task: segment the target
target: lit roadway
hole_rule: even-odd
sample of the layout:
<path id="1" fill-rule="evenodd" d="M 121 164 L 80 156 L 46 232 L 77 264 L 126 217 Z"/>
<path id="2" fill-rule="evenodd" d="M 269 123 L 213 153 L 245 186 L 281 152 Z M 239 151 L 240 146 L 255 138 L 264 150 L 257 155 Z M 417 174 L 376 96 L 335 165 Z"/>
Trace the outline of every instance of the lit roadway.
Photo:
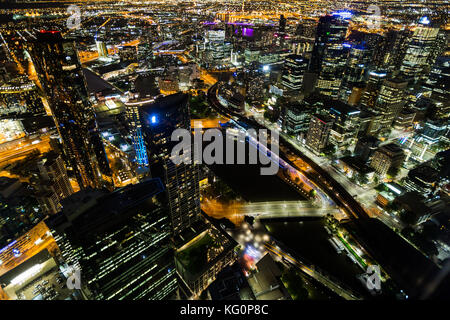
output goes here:
<path id="1" fill-rule="evenodd" d="M 5 165 L 16 160 L 20 159 L 25 157 L 34 151 L 37 150 L 43 153 L 47 152 L 51 150 L 50 144 L 50 139 L 51 133 L 41 135 L 28 138 L 23 138 L 8 142 L 0 145 L 0 164 Z"/>
<path id="2" fill-rule="evenodd" d="M 199 128 L 197 129 L 212 128 L 220 128 L 222 124 L 226 123 L 230 120 L 227 118 L 225 118 L 221 117 L 223 118 L 207 119 L 209 118 L 195 119 L 191 119 L 191 128 L 194 129 Z"/>
<path id="3" fill-rule="evenodd" d="M 252 216 L 259 219 L 279 218 L 296 217 L 322 217 L 328 213 L 333 213 L 338 209 L 331 207 L 321 208 L 312 206 L 310 201 L 277 201 L 265 202 L 233 203 L 226 205 L 217 203 L 204 199 L 202 202 L 202 209 L 207 213 L 212 212 L 217 216 L 229 216 L 227 215 L 235 216 L 235 218 L 247 216 Z"/>

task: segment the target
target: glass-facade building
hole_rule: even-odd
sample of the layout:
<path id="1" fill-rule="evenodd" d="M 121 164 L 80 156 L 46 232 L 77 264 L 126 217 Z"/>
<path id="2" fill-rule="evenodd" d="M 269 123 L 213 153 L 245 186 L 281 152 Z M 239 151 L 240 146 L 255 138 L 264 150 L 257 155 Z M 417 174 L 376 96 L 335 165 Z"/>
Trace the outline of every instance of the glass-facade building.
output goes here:
<path id="1" fill-rule="evenodd" d="M 159 179 L 150 179 L 139 184 L 126 187 L 111 193 L 89 190 L 82 191 L 64 200 L 62 213 L 52 217 L 47 223 L 61 251 L 61 258 L 67 265 L 80 269 L 82 291 L 88 299 L 101 300 L 134 300 L 138 299 L 157 300 L 172 298 L 178 285 L 175 271 L 174 254 L 170 244 L 171 233 L 170 222 L 164 197 L 162 197 L 164 188 Z"/>
<path id="2" fill-rule="evenodd" d="M 190 134 L 191 130 L 188 95 L 181 93 L 171 95 L 156 99 L 155 102 L 144 105 L 139 108 L 145 142 L 150 164 L 150 169 L 152 177 L 160 177 L 165 185 L 174 236 L 178 234 L 198 220 L 200 212 L 199 174 L 197 165 L 192 161 L 189 163 L 182 162 L 176 165 L 171 158 L 172 149 L 178 142 L 171 139 L 173 131 L 177 129 L 186 129 Z M 190 154 L 183 154 L 183 156 L 190 157 Z"/>
<path id="3" fill-rule="evenodd" d="M 309 69 L 312 72 L 318 74 L 317 87 L 320 93 L 334 97 L 338 96 L 339 89 L 341 84 L 342 76 L 346 64 L 349 48 L 344 45 L 344 40 L 347 32 L 348 22 L 344 17 L 338 14 L 322 16 L 319 21 L 316 33 L 316 37 Z"/>
<path id="4" fill-rule="evenodd" d="M 99 132 L 94 112 L 89 100 L 86 84 L 81 65 L 74 42 L 63 38 L 59 31 L 42 31 L 37 34 L 36 40 L 30 42 L 28 48 L 33 63 L 35 67 L 39 82 L 47 99 L 60 136 L 62 141 L 66 163 L 77 179 L 80 188 L 92 187 L 97 188 L 107 186 L 109 189 L 112 185 L 112 175 L 104 147 Z"/>

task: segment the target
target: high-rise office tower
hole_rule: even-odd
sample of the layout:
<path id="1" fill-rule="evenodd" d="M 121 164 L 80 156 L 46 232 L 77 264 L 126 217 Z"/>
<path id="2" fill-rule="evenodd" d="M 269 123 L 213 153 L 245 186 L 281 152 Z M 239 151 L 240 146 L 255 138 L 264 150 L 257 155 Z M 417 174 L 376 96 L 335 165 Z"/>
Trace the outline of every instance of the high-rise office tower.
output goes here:
<path id="1" fill-rule="evenodd" d="M 434 43 L 438 37 L 439 28 L 431 26 L 429 21 L 425 17 L 421 19 L 422 23 L 415 29 L 407 48 L 400 70 L 406 77 L 415 79 L 413 81 L 424 80 L 430 68 L 435 63 L 429 61 L 430 54 L 432 53 Z"/>
<path id="2" fill-rule="evenodd" d="M 373 109 L 368 111 L 371 111 L 378 115 L 382 115 L 379 130 L 384 130 L 390 128 L 393 122 L 402 109 L 405 104 L 405 98 L 406 90 L 408 82 L 400 78 L 395 78 L 393 79 L 385 80 L 382 85 L 378 96 Z"/>
<path id="3" fill-rule="evenodd" d="M 356 45 L 351 47 L 344 71 L 340 88 L 339 96 L 342 101 L 347 102 L 349 97 L 352 92 L 353 87 L 359 85 L 364 79 L 366 70 L 369 65 L 371 56 L 371 52 L 365 46 L 361 45 Z"/>
<path id="4" fill-rule="evenodd" d="M 359 127 L 359 118 L 360 110 L 351 106 L 340 101 L 333 100 L 325 104 L 329 107 L 327 111 L 331 119 L 333 119 L 333 125 L 330 134 L 330 143 L 334 145 L 339 149 L 346 149 L 350 145 L 356 142 L 356 138 L 358 133 Z"/>
<path id="5" fill-rule="evenodd" d="M 369 110 L 373 110 L 375 103 L 380 91 L 382 85 L 387 75 L 386 71 L 380 70 L 369 71 L 369 76 L 366 87 L 362 96 L 360 103 L 362 109 Z"/>
<path id="6" fill-rule="evenodd" d="M 73 41 L 64 39 L 59 31 L 40 31 L 35 40 L 31 42 L 28 49 L 38 76 L 38 81 L 43 89 L 50 106 L 51 111 L 64 147 L 64 152 L 68 168 L 75 176 L 81 188 L 91 187 L 96 188 L 112 185 L 112 176 L 103 144 L 99 134 L 94 113 L 89 100 L 86 85 L 78 55 Z"/>
<path id="7" fill-rule="evenodd" d="M 365 87 L 364 83 L 358 83 L 360 84 L 355 84 L 352 88 L 351 92 L 348 98 L 347 103 L 352 106 L 354 106 L 358 105 L 364 92 L 365 88 Z"/>
<path id="8" fill-rule="evenodd" d="M 387 69 L 391 71 L 397 71 L 400 67 L 404 58 L 408 44 L 412 34 L 412 31 L 408 29 L 404 29 L 402 30 L 388 30 L 385 36 L 387 44 L 386 45 L 386 54 L 383 60 L 382 68 Z M 375 52 L 377 52 L 377 48 L 375 46 Z"/>
<path id="9" fill-rule="evenodd" d="M 284 15 L 280 15 L 279 22 L 279 32 L 281 33 L 285 33 L 286 29 L 286 17 L 285 19 Z"/>
<path id="10" fill-rule="evenodd" d="M 198 220 L 200 212 L 200 198 L 199 193 L 198 170 L 197 165 L 192 162 L 189 164 L 183 162 L 179 164 L 175 164 L 171 159 L 171 153 L 173 148 L 178 142 L 171 140 L 172 132 L 177 129 L 183 129 L 191 131 L 188 100 L 188 95 L 179 93 L 157 99 L 154 103 L 143 105 L 140 109 L 144 138 L 149 156 L 150 170 L 153 177 L 160 177 L 165 185 L 168 199 L 171 221 L 174 234 L 176 235 L 180 233 Z M 190 153 L 182 156 L 190 157 Z"/>
<path id="11" fill-rule="evenodd" d="M 281 83 L 287 90 L 287 92 L 293 95 L 299 95 L 301 91 L 303 83 L 303 76 L 306 70 L 307 66 L 307 60 L 299 55 L 292 54 L 286 57 L 284 65 L 281 79 Z"/>
<path id="12" fill-rule="evenodd" d="M 205 47 L 209 50 L 210 54 L 212 60 L 219 60 L 224 58 L 225 56 L 225 30 L 219 29 L 217 30 L 208 30 L 207 32 L 207 36 L 205 39 Z"/>
<path id="13" fill-rule="evenodd" d="M 301 140 L 308 130 L 309 125 L 312 113 L 313 113 L 313 108 L 309 107 L 306 103 L 290 102 L 282 105 L 283 107 L 280 118 L 281 118 L 281 124 L 282 130 L 290 135 L 294 135 Z"/>
<path id="14" fill-rule="evenodd" d="M 159 179 L 151 179 L 139 184 L 129 186 L 111 193 L 101 190 L 83 190 L 64 200 L 62 212 L 45 221 L 61 251 L 61 259 L 68 265 L 80 269 L 81 283 L 82 289 L 88 299 L 103 300 L 158 300 L 171 298 L 177 287 L 177 282 L 173 251 L 170 246 L 171 230 L 165 199 L 161 196 L 164 188 Z"/>
<path id="15" fill-rule="evenodd" d="M 135 159 L 138 165 L 145 166 L 149 165 L 147 151 L 145 144 L 143 136 L 142 126 L 139 109 L 144 104 L 139 102 L 130 101 L 130 102 L 125 103 L 126 112 L 130 127 L 132 143 L 135 150 Z"/>
<path id="16" fill-rule="evenodd" d="M 38 161 L 37 165 L 39 173 L 39 177 L 35 186 L 35 188 L 39 190 L 37 194 L 37 199 L 44 212 L 51 214 L 55 214 L 61 210 L 61 201 L 65 198 L 73 194 L 73 190 L 68 178 L 62 157 L 54 152 L 49 152 Z"/>
<path id="17" fill-rule="evenodd" d="M 306 145 L 316 152 L 319 153 L 327 146 L 330 133 L 333 124 L 333 120 L 327 116 L 324 116 L 316 114 L 311 118 L 307 135 L 306 140 Z"/>
<path id="18" fill-rule="evenodd" d="M 348 22 L 341 14 L 334 14 L 321 17 L 317 26 L 316 37 L 310 64 L 309 71 L 318 74 L 317 89 L 323 94 L 337 97 L 341 81 L 347 58 L 348 48 L 344 46 L 344 41 L 348 26 Z"/>
<path id="19" fill-rule="evenodd" d="M 448 97 L 450 93 L 450 57 L 446 56 L 441 56 L 437 58 L 436 62 L 432 68 L 429 76 L 424 86 L 428 90 L 431 92 L 431 98 L 436 101 L 436 117 L 444 119 L 450 116 L 450 103 Z"/>

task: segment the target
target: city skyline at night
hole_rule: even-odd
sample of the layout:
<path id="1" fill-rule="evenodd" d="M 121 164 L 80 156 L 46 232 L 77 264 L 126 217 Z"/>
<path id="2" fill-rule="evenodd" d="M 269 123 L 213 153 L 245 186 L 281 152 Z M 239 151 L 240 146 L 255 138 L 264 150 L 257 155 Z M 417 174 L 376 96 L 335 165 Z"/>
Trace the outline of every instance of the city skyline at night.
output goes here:
<path id="1" fill-rule="evenodd" d="M 38 1 L 4 0 L 0 2 L 0 300 L 74 300 L 77 305 L 86 300 L 169 300 L 162 307 L 180 317 L 278 316 L 289 308 L 317 308 L 316 303 L 338 307 L 343 300 L 370 301 L 375 303 L 450 299 L 450 63 L 448 3 L 439 0 L 371 1 L 344 2 L 323 0 L 185 1 Z"/>

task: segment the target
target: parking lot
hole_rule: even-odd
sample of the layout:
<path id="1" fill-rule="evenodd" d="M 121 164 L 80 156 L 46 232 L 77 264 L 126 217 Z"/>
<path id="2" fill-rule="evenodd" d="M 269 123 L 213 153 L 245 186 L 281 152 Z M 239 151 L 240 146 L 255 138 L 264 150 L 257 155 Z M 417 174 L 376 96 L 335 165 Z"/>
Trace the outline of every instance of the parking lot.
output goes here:
<path id="1" fill-rule="evenodd" d="M 69 290 L 66 285 L 66 280 L 62 274 L 60 273 L 58 268 L 54 268 L 49 271 L 28 284 L 20 290 L 16 292 L 18 299 L 23 300 L 63 300 L 68 298 L 72 294 L 72 290 Z"/>

